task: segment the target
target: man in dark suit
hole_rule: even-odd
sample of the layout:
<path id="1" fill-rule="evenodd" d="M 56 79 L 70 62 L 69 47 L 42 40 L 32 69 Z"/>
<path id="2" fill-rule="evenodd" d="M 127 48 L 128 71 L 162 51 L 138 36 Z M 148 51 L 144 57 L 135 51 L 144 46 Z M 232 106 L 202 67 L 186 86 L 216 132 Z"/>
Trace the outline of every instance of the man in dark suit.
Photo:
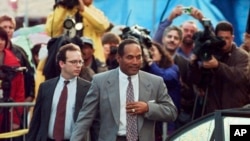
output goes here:
<path id="1" fill-rule="evenodd" d="M 57 77 L 46 81 L 40 85 L 38 95 L 36 102 L 32 119 L 30 125 L 29 132 L 27 138 L 28 141 L 40 141 L 69 140 L 73 129 L 73 125 L 77 118 L 79 112 L 81 108 L 86 94 L 90 86 L 90 82 L 89 82 L 78 77 L 84 62 L 82 56 L 80 49 L 77 45 L 71 43 L 66 45 L 62 46 L 57 54 L 57 63 L 61 69 L 61 74 Z M 64 130 L 62 132 L 63 136 L 59 139 L 55 136 L 55 130 L 56 124 L 58 120 L 57 116 L 59 112 L 58 110 L 64 107 L 57 108 L 61 100 L 62 102 L 61 96 L 63 93 L 65 86 L 67 87 L 67 97 L 65 101 L 66 105 L 63 112 L 66 114 L 64 121 L 59 124 L 66 124 L 63 126 Z M 64 85 L 65 81 L 68 81 L 68 85 Z M 62 115 L 59 116 L 62 117 Z"/>
<path id="2" fill-rule="evenodd" d="M 177 116 L 177 110 L 172 100 L 168 94 L 167 89 L 161 77 L 144 72 L 140 70 L 142 62 L 142 51 L 138 42 L 131 39 L 126 39 L 119 45 L 117 53 L 117 59 L 119 64 L 119 68 L 97 74 L 93 78 L 91 86 L 87 94 L 82 108 L 80 112 L 71 137 L 70 141 L 83 141 L 97 113 L 99 118 L 100 128 L 98 141 L 152 141 L 155 139 L 154 132 L 155 121 L 162 121 L 166 122 L 175 120 Z"/>

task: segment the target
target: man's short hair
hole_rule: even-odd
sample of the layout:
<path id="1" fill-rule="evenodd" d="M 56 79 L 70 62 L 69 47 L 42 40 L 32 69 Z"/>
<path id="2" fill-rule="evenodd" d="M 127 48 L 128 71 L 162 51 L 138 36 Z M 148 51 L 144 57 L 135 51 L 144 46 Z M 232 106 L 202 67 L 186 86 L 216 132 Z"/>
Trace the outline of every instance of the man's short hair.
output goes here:
<path id="1" fill-rule="evenodd" d="M 196 22 L 193 20 L 188 20 L 184 22 L 180 25 L 180 28 L 183 28 L 183 25 L 187 23 L 192 24 L 195 28 L 197 32 L 198 30 L 198 28 Z"/>
<path id="2" fill-rule="evenodd" d="M 215 28 L 215 34 L 217 35 L 219 31 L 228 31 L 233 35 L 234 34 L 234 30 L 232 24 L 226 21 L 222 21 L 218 23 Z"/>
<path id="3" fill-rule="evenodd" d="M 69 51 L 77 51 L 81 52 L 80 47 L 78 45 L 71 43 L 64 45 L 61 47 L 60 48 L 57 54 L 56 59 L 57 64 L 60 62 L 58 61 L 62 61 L 65 62 L 67 58 L 66 57 L 66 52 Z"/>
<path id="4" fill-rule="evenodd" d="M 182 32 L 181 28 L 180 28 L 176 26 L 169 26 L 166 28 L 165 29 L 163 33 L 163 37 L 167 35 L 170 31 L 174 30 L 177 31 L 178 35 L 181 41 L 182 39 Z"/>
<path id="5" fill-rule="evenodd" d="M 124 49 L 126 45 L 131 44 L 138 44 L 140 47 L 140 44 L 137 40 L 133 39 L 127 39 L 123 40 L 119 45 L 118 48 L 117 53 L 119 56 L 123 56 L 124 54 Z"/>

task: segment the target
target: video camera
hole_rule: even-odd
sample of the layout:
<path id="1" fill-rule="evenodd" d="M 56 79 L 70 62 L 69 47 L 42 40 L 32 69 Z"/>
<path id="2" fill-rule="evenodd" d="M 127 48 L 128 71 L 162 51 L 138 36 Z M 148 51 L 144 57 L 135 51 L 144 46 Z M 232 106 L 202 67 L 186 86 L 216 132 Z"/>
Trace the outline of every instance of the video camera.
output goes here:
<path id="1" fill-rule="evenodd" d="M 1 76 L 0 76 L 2 81 L 1 83 L 1 87 L 3 90 L 3 102 L 7 102 L 10 101 L 10 97 L 11 85 L 11 81 L 15 76 L 17 72 L 22 72 L 26 70 L 28 68 L 24 67 L 18 67 L 3 65 L 1 65 L 0 68 L 1 72 L 2 70 Z"/>
<path id="2" fill-rule="evenodd" d="M 152 44 L 152 41 L 150 35 L 150 31 L 143 27 L 136 25 L 129 27 L 125 27 L 122 31 L 121 39 L 126 39 L 133 38 L 137 39 L 140 43 L 141 44 L 147 47 L 148 48 L 150 48 Z"/>
<path id="3" fill-rule="evenodd" d="M 198 60 L 205 61 L 207 61 L 211 59 L 213 54 L 218 60 L 222 55 L 222 47 L 226 44 L 225 41 L 218 37 L 214 34 L 212 25 L 210 20 L 206 19 L 202 19 L 202 24 L 204 27 L 204 31 L 200 31 L 195 34 L 194 34 L 193 38 L 195 43 L 195 46 L 193 52 L 198 58 Z"/>
<path id="4" fill-rule="evenodd" d="M 54 5 L 61 5 L 69 9 L 75 8 L 73 7 L 79 4 L 78 0 L 56 0 L 56 4 Z"/>

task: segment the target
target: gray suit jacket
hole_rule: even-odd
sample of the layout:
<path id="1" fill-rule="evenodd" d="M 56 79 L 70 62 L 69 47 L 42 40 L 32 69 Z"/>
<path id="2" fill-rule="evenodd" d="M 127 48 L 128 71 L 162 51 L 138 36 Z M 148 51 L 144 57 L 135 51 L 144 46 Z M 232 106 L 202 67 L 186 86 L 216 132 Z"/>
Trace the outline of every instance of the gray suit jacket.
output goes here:
<path id="1" fill-rule="evenodd" d="M 29 132 L 27 136 L 27 141 L 47 141 L 48 129 L 51 111 L 51 107 L 54 93 L 59 77 L 57 77 L 46 81 L 40 85 L 38 95 L 34 109 L 33 116 L 30 125 Z M 84 80 L 80 78 L 77 78 L 77 85 L 76 96 L 75 109 L 73 117 L 74 121 L 76 121 L 79 112 L 82 106 L 85 97 L 90 86 L 90 82 Z"/>
<path id="2" fill-rule="evenodd" d="M 119 86 L 119 69 L 117 69 L 98 74 L 93 77 L 92 83 L 76 122 L 74 130 L 72 134 L 71 141 L 82 141 L 88 130 L 97 112 L 99 112 L 100 122 L 100 128 L 98 141 L 116 141 L 117 134 L 119 126 L 120 116 L 120 109 Z M 143 101 L 148 103 L 149 111 L 143 115 L 138 115 L 138 124 L 139 141 L 154 141 L 154 131 L 155 121 L 164 121 L 166 122 L 175 120 L 177 115 L 177 111 L 175 106 L 172 100 L 168 94 L 167 89 L 164 83 L 162 78 L 139 70 L 139 101 Z"/>

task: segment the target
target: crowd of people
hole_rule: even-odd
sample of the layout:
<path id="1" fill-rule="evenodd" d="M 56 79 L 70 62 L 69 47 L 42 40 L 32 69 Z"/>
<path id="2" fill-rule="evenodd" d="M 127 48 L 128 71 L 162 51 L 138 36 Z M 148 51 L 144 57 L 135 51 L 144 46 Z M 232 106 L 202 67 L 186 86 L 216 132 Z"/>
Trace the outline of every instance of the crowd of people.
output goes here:
<path id="1" fill-rule="evenodd" d="M 65 140 L 84 141 L 163 141 L 163 122 L 167 123 L 167 130 L 165 134 L 170 135 L 178 129 L 193 120 L 217 110 L 235 108 L 239 108 L 250 103 L 250 58 L 249 54 L 250 46 L 250 33 L 245 32 L 244 41 L 239 48 L 234 42 L 234 27 L 229 21 L 222 21 L 213 26 L 200 31 L 196 25 L 197 21 L 204 25 L 205 15 L 198 9 L 192 6 L 189 14 L 193 17 L 194 21 L 186 21 L 180 26 L 172 25 L 172 21 L 183 14 L 183 6 L 176 6 L 167 18 L 161 22 L 149 43 L 136 36 L 125 38 L 121 35 L 111 32 L 113 25 L 104 14 L 92 4 L 93 0 L 85 0 L 71 1 L 63 0 L 55 3 L 53 11 L 47 18 L 45 32 L 52 38 L 47 44 L 47 56 L 39 57 L 39 53 L 45 45 L 39 43 L 32 48 L 33 61 L 29 61 L 26 53 L 21 47 L 13 44 L 11 40 L 15 27 L 15 22 L 11 17 L 6 15 L 0 16 L 0 77 L 1 85 L 0 94 L 4 102 L 34 102 L 35 106 L 31 111 L 31 121 L 27 123 L 22 123 L 25 113 L 21 107 L 16 108 L 13 116 L 12 127 L 4 122 L 10 120 L 8 108 L 1 110 L 0 117 L 0 132 L 6 132 L 21 129 L 26 124 L 30 128 L 25 138 L 29 141 L 60 141 Z M 67 28 L 66 19 L 73 18 L 74 25 L 73 29 Z M 19 71 L 18 67 L 26 67 Z M 207 40 L 202 40 L 204 35 Z M 214 39 L 219 42 L 216 45 Z M 214 34 L 206 35 L 211 32 Z M 215 53 L 213 48 L 217 49 Z"/>

